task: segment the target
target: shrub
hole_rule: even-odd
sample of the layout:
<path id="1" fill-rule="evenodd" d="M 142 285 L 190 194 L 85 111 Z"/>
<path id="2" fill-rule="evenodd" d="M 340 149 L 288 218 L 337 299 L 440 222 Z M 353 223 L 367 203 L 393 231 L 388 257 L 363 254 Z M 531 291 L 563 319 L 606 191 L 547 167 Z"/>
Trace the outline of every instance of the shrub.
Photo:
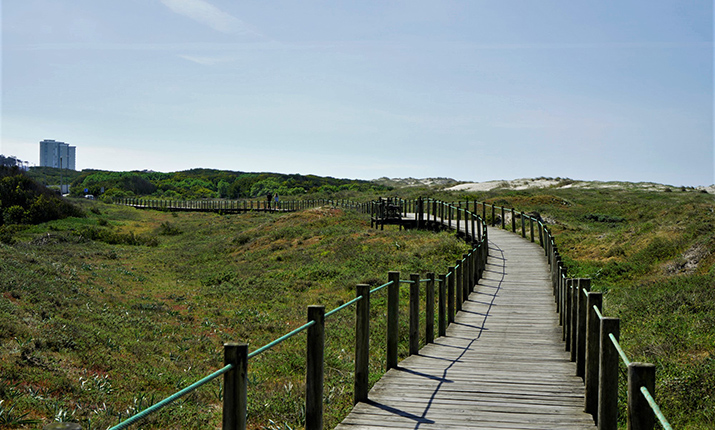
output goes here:
<path id="1" fill-rule="evenodd" d="M 159 234 L 161 235 L 165 235 L 172 236 L 182 234 L 183 232 L 182 230 L 168 221 L 162 222 L 159 228 Z"/>

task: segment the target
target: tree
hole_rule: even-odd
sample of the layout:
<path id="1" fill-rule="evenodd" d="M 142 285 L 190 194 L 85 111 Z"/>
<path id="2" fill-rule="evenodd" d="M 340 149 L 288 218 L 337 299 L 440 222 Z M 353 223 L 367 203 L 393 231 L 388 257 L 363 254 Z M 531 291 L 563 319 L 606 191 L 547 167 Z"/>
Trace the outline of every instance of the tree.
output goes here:
<path id="1" fill-rule="evenodd" d="M 224 198 L 229 197 L 230 188 L 230 184 L 226 181 L 224 180 L 220 180 L 217 187 L 219 195 L 219 197 Z"/>

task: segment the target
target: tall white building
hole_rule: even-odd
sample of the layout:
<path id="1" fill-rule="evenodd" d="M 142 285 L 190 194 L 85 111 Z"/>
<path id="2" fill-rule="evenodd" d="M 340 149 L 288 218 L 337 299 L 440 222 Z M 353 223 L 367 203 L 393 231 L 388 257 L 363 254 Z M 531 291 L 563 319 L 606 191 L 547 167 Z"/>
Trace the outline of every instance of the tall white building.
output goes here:
<path id="1" fill-rule="evenodd" d="M 75 171 L 75 161 L 76 147 L 63 142 L 52 140 L 44 140 L 40 142 L 40 166 L 70 169 Z"/>

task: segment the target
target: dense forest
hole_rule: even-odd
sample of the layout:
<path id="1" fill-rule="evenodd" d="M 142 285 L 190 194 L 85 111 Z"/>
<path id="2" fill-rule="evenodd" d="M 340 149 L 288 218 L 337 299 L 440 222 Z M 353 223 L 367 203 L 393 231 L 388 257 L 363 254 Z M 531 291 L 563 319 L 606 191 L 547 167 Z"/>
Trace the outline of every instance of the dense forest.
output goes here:
<path id="1" fill-rule="evenodd" d="M 145 196 L 170 199 L 241 198 L 257 197 L 276 193 L 282 196 L 296 196 L 315 192 L 330 193 L 346 190 L 361 191 L 387 191 L 389 187 L 367 181 L 343 179 L 310 175 L 267 173 L 251 173 L 210 169 L 193 169 L 185 171 L 167 173 L 148 171 L 117 172 L 94 170 L 85 170 L 79 172 L 45 168 L 31 168 L 29 174 L 44 183 L 59 183 L 61 173 L 66 181 L 71 180 L 70 194 L 76 196 L 91 194 L 95 196 L 118 197 Z"/>

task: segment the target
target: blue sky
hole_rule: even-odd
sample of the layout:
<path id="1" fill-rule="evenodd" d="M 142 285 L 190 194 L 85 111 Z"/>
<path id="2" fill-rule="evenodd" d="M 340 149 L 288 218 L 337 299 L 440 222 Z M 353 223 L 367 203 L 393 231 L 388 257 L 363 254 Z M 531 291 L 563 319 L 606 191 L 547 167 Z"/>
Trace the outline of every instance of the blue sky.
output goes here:
<path id="1" fill-rule="evenodd" d="M 57 139 L 77 146 L 77 168 L 174 171 L 198 167 L 248 171 L 269 171 L 355 178 L 443 176 L 472 181 L 545 176 L 592 180 L 652 181 L 674 185 L 709 185 L 714 183 L 713 114 L 713 1 L 594 1 L 590 0 L 428 1 L 61 0 L 3 0 L 2 5 L 2 152 L 38 164 L 40 139 Z"/>

